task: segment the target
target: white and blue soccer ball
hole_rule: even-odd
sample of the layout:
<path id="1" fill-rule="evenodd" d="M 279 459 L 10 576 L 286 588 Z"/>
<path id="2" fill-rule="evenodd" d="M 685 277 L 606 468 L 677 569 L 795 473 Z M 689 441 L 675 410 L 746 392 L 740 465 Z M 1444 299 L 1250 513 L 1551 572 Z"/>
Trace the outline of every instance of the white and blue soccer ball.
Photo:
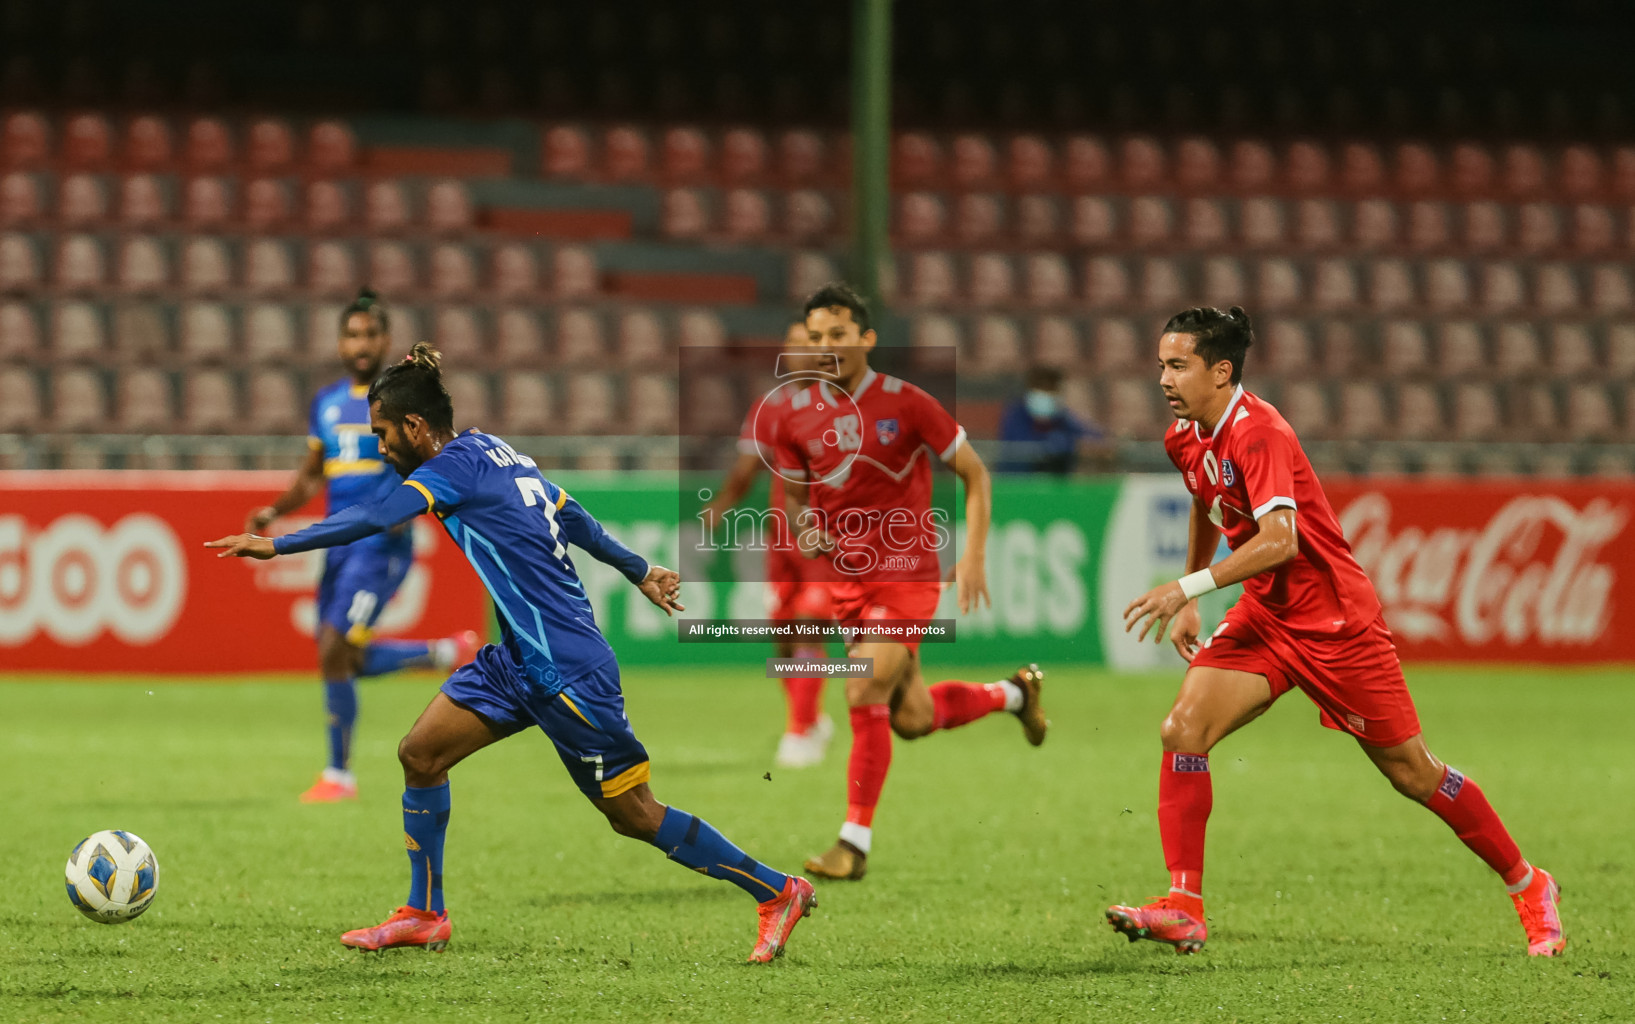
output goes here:
<path id="1" fill-rule="evenodd" d="M 67 894 L 74 906 L 87 917 L 100 923 L 113 924 L 130 920 L 142 914 L 153 901 L 159 883 L 159 866 L 153 851 L 140 837 L 123 830 L 104 830 L 87 837 L 73 848 L 66 865 Z"/>

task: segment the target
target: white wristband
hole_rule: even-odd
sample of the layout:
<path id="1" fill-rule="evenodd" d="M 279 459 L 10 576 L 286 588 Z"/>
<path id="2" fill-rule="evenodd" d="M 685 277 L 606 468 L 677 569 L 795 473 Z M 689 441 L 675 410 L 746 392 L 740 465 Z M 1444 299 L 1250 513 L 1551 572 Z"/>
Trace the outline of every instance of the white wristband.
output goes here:
<path id="1" fill-rule="evenodd" d="M 1217 589 L 1217 583 L 1208 567 L 1181 577 L 1178 581 L 1185 596 L 1188 600 L 1192 600 Z"/>

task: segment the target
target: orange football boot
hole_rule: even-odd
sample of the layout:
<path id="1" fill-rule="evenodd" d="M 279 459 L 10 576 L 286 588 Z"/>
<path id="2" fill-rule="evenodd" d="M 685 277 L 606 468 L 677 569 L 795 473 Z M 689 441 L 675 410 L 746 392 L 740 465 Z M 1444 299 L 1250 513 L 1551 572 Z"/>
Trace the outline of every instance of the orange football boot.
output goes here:
<path id="1" fill-rule="evenodd" d="M 1528 938 L 1528 956 L 1560 956 L 1564 951 L 1566 943 L 1558 909 L 1561 892 L 1560 887 L 1549 873 L 1534 867 L 1535 876 L 1528 888 L 1511 896 Z"/>
<path id="2" fill-rule="evenodd" d="M 404 906 L 398 908 L 386 921 L 377 926 L 349 931 L 340 936 L 341 943 L 349 947 L 365 950 L 378 950 L 402 947 L 422 947 L 435 953 L 446 949 L 451 933 L 451 925 L 446 910 L 439 913 Z"/>
<path id="3" fill-rule="evenodd" d="M 1041 705 L 1041 692 L 1044 673 L 1036 663 L 1019 668 L 1008 680 L 1019 687 L 1023 695 L 1023 706 L 1014 713 L 1022 724 L 1026 741 L 1037 747 L 1043 743 L 1050 724 Z"/>
<path id="4" fill-rule="evenodd" d="M 326 773 L 320 775 L 316 782 L 299 797 L 301 803 L 327 803 L 358 799 L 357 781 L 349 776 L 344 779 L 336 779 Z"/>
<path id="5" fill-rule="evenodd" d="M 1169 895 L 1141 907 L 1115 905 L 1107 909 L 1106 918 L 1115 930 L 1127 936 L 1128 940 L 1148 939 L 1172 945 L 1178 954 L 1189 954 L 1201 951 L 1207 939 L 1208 929 L 1203 917 L 1201 902 Z"/>
<path id="6" fill-rule="evenodd" d="M 805 878 L 791 875 L 780 895 L 758 905 L 759 918 L 758 938 L 748 962 L 766 963 L 783 954 L 785 945 L 796 924 L 818 904 L 814 888 Z"/>

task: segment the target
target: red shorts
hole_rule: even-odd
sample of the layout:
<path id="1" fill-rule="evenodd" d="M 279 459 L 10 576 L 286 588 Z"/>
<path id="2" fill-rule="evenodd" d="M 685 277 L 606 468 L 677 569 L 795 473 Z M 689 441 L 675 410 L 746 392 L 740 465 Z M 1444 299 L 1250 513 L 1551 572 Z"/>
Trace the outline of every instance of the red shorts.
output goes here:
<path id="1" fill-rule="evenodd" d="M 1307 638 L 1291 636 L 1239 601 L 1193 659 L 1191 665 L 1248 672 L 1268 678 L 1274 700 L 1298 686 L 1318 706 L 1322 725 L 1350 734 L 1371 747 L 1393 747 L 1419 734 L 1421 728 L 1390 633 L 1381 614 L 1364 630 L 1341 638 Z"/>
<path id="2" fill-rule="evenodd" d="M 771 617 L 778 620 L 803 619 L 830 620 L 834 618 L 832 601 L 827 580 L 818 578 L 825 572 L 826 565 L 796 554 L 774 548 L 768 552 L 766 567 L 773 598 Z"/>
<path id="3" fill-rule="evenodd" d="M 937 580 L 869 583 L 837 582 L 829 585 L 834 601 L 834 618 L 843 624 L 849 621 L 888 619 L 916 623 L 922 626 L 934 617 L 942 594 L 943 584 Z M 911 651 L 917 651 L 921 641 L 918 633 L 899 640 Z"/>

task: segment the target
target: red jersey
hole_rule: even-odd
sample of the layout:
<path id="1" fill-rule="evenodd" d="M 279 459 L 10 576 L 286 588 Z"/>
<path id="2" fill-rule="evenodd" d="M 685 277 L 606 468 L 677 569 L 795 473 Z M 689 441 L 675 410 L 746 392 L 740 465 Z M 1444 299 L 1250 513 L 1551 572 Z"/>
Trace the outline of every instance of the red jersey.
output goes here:
<path id="1" fill-rule="evenodd" d="M 821 514 L 823 526 L 838 544 L 831 557 L 839 578 L 862 582 L 939 581 L 939 549 L 953 527 L 947 516 L 932 510 L 931 457 L 949 461 L 966 438 L 965 431 L 936 399 L 915 385 L 868 369 L 853 396 L 821 382 L 795 393 L 780 424 L 776 463 L 788 477 L 809 482 L 809 505 Z"/>
<path id="2" fill-rule="evenodd" d="M 1340 636 L 1367 628 L 1381 612 L 1373 586 L 1357 562 L 1296 435 L 1276 409 L 1239 386 L 1211 436 L 1204 436 L 1197 421 L 1181 420 L 1165 433 L 1165 451 L 1183 475 L 1188 489 L 1209 511 L 1209 516 L 1234 550 L 1258 532 L 1257 519 L 1280 507 L 1295 510 L 1299 552 L 1291 562 L 1244 580 L 1245 598 L 1295 636 Z"/>

